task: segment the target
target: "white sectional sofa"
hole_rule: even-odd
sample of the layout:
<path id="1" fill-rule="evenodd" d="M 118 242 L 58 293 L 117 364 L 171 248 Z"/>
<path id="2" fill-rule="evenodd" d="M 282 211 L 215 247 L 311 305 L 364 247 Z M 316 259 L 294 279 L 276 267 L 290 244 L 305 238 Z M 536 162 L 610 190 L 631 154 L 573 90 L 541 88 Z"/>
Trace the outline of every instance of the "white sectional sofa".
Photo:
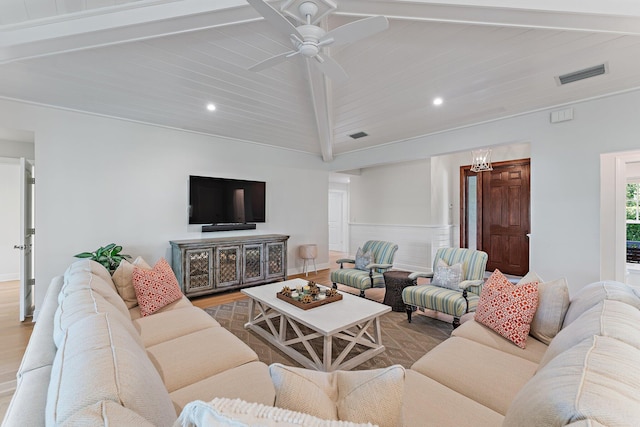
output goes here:
<path id="1" fill-rule="evenodd" d="M 17 388 L 2 426 L 76 425 L 80 426 L 103 425 L 110 419 L 110 425 L 143 425 L 172 426 L 185 403 L 196 399 L 210 400 L 216 397 L 241 398 L 248 401 L 273 404 L 275 393 L 266 365 L 258 360 L 256 353 L 215 321 L 212 317 L 183 298 L 149 316 L 141 317 L 139 307 L 127 309 L 106 269 L 94 261 L 83 260 L 73 263 L 63 276 L 55 278 L 50 285 L 18 373 Z"/>
<path id="2" fill-rule="evenodd" d="M 99 264 L 79 260 L 51 284 L 18 374 L 17 389 L 3 423 L 6 427 L 51 425 L 80 426 L 108 425 L 171 426 L 187 403 L 194 400 L 209 401 L 215 398 L 236 398 L 269 406 L 276 403 L 276 392 L 268 370 L 252 350 L 184 298 L 149 316 L 141 317 L 137 308 L 127 309 L 116 291 L 110 276 Z M 571 301 L 559 333 L 547 344 L 529 335 L 524 350 L 472 319 L 454 330 L 451 337 L 418 360 L 405 374 L 401 413 L 405 426 L 622 426 L 640 425 L 640 299 L 633 288 L 614 282 L 599 282 L 584 287 Z M 380 404 L 386 397 L 383 391 L 362 401 L 363 406 Z M 292 423 L 267 423 L 261 419 L 260 425 L 296 425 Z M 557 319 L 559 313 L 546 314 Z"/>

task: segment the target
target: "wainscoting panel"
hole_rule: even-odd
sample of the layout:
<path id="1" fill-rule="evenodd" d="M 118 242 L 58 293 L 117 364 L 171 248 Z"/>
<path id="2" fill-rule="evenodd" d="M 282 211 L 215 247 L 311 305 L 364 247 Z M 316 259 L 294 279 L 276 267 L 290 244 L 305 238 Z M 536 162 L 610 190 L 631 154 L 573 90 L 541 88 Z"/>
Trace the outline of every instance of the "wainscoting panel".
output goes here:
<path id="1" fill-rule="evenodd" d="M 394 260 L 394 269 L 432 272 L 433 258 L 438 248 L 452 246 L 452 240 L 453 226 L 447 225 L 437 225 L 437 226 L 369 224 L 361 224 L 349 223 L 349 254 L 356 256 L 357 249 L 368 240 L 379 240 L 395 242 L 399 247 Z"/>

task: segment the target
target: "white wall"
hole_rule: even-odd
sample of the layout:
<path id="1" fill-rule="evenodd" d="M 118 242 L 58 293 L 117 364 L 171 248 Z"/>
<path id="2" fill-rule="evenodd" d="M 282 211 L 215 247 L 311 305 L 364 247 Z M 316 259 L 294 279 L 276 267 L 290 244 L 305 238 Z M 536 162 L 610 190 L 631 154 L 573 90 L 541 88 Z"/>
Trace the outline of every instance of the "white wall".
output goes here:
<path id="1" fill-rule="evenodd" d="M 20 242 L 20 168 L 18 161 L 14 159 L 0 158 L 0 281 L 19 280 L 20 260 L 20 252 L 12 247 Z"/>
<path id="2" fill-rule="evenodd" d="M 33 142 L 28 142 L 12 141 L 8 140 L 0 139 L 0 156 L 10 158 L 18 158 L 23 157 L 30 160 L 34 160 L 35 147 Z"/>
<path id="3" fill-rule="evenodd" d="M 550 109 L 405 141 L 370 150 L 365 155 L 361 152 L 339 156 L 330 166 L 336 170 L 350 170 L 392 161 L 397 162 L 455 152 L 467 151 L 475 147 L 529 142 L 531 153 L 531 269 L 537 271 L 545 280 L 563 276 L 567 277 L 572 292 L 593 281 L 610 278 L 600 273 L 600 153 L 640 149 L 640 123 L 637 113 L 640 109 L 640 90 L 570 105 L 574 108 L 574 121 L 550 124 Z"/>
<path id="4" fill-rule="evenodd" d="M 431 216 L 430 195 L 430 160 L 426 159 L 374 167 L 363 169 L 360 175 L 351 176 L 350 189 L 350 222 L 362 224 L 429 224 Z"/>
<path id="5" fill-rule="evenodd" d="M 289 272 L 303 268 L 297 257 L 297 245 L 314 241 L 318 246 L 318 268 L 328 265 L 327 212 L 328 171 L 319 157 L 230 140 L 105 118 L 0 100 L 0 127 L 12 124 L 35 132 L 35 155 L 38 160 L 36 171 L 36 226 L 38 241 L 35 249 L 36 269 L 36 304 L 38 308 L 51 278 L 62 273 L 73 260 L 73 254 L 112 242 L 123 245 L 126 253 L 140 255 L 153 262 L 162 256 L 168 257 L 170 252 L 169 240 L 177 239 L 252 234 L 280 233 L 290 235 L 288 261 Z M 198 227 L 187 225 L 188 174 L 262 180 L 267 182 L 267 222 L 250 231 L 201 233 Z"/>

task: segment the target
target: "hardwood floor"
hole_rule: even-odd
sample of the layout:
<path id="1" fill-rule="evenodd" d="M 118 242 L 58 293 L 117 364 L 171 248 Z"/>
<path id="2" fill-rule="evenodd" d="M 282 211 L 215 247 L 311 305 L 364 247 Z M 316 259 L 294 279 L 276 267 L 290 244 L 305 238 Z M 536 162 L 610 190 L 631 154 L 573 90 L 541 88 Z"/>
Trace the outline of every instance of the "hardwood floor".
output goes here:
<path id="1" fill-rule="evenodd" d="M 0 414 L 0 420 L 3 419 L 16 386 L 16 374 L 20 364 L 34 325 L 31 321 L 19 322 L 19 282 L 14 280 L 9 282 L 0 282 Z M 198 298 L 192 301 L 194 305 L 203 308 L 230 302 L 245 298 L 239 291 L 233 291 L 215 295 Z M 312 270 L 306 277 L 304 274 L 288 276 L 294 278 L 300 277 L 323 284 L 330 284 L 330 269 L 323 269 L 316 273 Z M 330 252 L 330 264 L 333 268 L 337 268 L 335 261 L 346 254 L 338 252 Z M 370 298 L 382 300 L 384 293 L 380 297 L 380 289 L 375 289 L 366 295 Z"/>

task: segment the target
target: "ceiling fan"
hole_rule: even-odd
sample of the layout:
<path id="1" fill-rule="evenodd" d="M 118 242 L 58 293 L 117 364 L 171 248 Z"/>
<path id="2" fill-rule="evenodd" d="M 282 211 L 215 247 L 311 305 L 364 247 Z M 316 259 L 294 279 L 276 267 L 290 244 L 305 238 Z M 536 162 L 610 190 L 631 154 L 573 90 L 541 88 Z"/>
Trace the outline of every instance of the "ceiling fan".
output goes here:
<path id="1" fill-rule="evenodd" d="M 294 49 L 267 59 L 248 68 L 252 71 L 260 71 L 285 61 L 297 55 L 301 55 L 309 59 L 314 58 L 313 62 L 320 71 L 337 83 L 342 82 L 348 79 L 348 75 L 340 65 L 330 57 L 320 52 L 324 46 L 348 44 L 372 35 L 388 28 L 388 19 L 383 16 L 374 16 L 349 23 L 328 31 L 315 24 L 331 10 L 316 17 L 319 10 L 318 1 L 329 3 L 324 0 L 312 0 L 299 2 L 298 7 L 299 16 L 294 15 L 289 12 L 285 12 L 302 24 L 296 27 L 281 13 L 276 10 L 264 0 L 246 0 L 255 9 L 272 25 L 283 34 L 289 37 Z M 331 1 L 332 9 L 337 8 Z"/>

